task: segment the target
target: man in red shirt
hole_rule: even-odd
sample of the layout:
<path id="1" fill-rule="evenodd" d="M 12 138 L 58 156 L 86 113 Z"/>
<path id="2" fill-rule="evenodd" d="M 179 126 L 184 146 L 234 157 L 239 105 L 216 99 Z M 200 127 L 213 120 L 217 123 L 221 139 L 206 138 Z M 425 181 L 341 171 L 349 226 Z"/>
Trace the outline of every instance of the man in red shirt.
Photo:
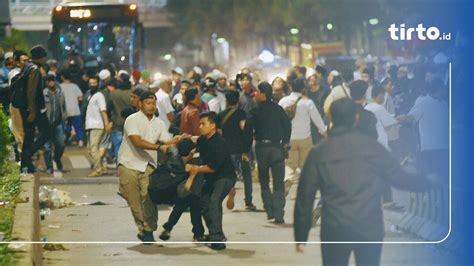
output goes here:
<path id="1" fill-rule="evenodd" d="M 180 132 L 189 134 L 193 136 L 200 136 L 199 121 L 200 123 L 200 112 L 198 108 L 201 104 L 201 98 L 199 92 L 197 88 L 189 88 L 185 93 L 185 100 L 186 106 L 183 110 L 181 114 Z"/>

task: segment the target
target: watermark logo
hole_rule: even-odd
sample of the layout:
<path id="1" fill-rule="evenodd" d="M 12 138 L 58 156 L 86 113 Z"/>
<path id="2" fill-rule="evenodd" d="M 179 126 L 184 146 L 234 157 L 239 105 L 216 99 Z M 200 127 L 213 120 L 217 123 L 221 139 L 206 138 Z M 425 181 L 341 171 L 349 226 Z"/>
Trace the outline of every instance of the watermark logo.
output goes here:
<path id="1" fill-rule="evenodd" d="M 433 41 L 438 40 L 444 40 L 448 41 L 451 40 L 451 33 L 442 33 L 438 28 L 433 26 L 428 28 L 424 28 L 423 24 L 418 24 L 416 28 L 410 27 L 406 29 L 405 24 L 400 24 L 399 28 L 395 24 L 391 24 L 388 30 L 390 33 L 390 38 L 393 40 L 411 40 L 415 36 L 420 40 L 424 41 L 425 40 L 429 40 Z"/>

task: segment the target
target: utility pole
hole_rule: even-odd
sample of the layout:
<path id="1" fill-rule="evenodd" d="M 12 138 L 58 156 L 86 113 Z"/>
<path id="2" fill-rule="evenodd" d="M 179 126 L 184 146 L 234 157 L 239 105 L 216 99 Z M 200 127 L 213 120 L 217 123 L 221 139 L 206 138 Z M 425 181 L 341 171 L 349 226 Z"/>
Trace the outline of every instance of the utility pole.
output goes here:
<path id="1" fill-rule="evenodd" d="M 10 5 L 10 0 L 0 0 L 0 6 L 3 6 L 0 10 L 0 37 L 2 38 L 11 36 L 11 26 Z"/>

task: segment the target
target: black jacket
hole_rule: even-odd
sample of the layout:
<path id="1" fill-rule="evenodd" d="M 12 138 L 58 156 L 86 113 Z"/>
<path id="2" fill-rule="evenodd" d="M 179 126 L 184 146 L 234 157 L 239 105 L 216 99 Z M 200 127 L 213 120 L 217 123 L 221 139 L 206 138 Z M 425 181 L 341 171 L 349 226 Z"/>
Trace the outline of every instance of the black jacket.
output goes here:
<path id="1" fill-rule="evenodd" d="M 150 198 L 155 204 L 168 204 L 173 205 L 177 196 L 177 186 L 186 179 L 190 175 L 185 170 L 185 163 L 178 154 L 177 148 L 172 147 L 168 149 L 166 156 L 166 161 L 158 166 L 152 173 L 150 177 L 148 190 Z"/>
<path id="2" fill-rule="evenodd" d="M 386 181 L 399 189 L 417 191 L 424 191 L 430 188 L 430 182 L 424 177 L 410 175 L 403 170 L 396 159 L 391 157 L 390 153 L 372 137 L 366 135 L 355 129 L 334 128 L 329 133 L 329 138 L 311 150 L 302 171 L 298 188 L 294 216 L 295 241 L 307 241 L 309 231 L 311 227 L 313 205 L 316 191 L 320 189 L 324 203 L 322 209 L 321 241 L 342 241 L 332 238 L 334 230 L 349 232 L 347 241 L 382 241 L 384 234 L 383 216 L 381 202 L 382 187 Z"/>

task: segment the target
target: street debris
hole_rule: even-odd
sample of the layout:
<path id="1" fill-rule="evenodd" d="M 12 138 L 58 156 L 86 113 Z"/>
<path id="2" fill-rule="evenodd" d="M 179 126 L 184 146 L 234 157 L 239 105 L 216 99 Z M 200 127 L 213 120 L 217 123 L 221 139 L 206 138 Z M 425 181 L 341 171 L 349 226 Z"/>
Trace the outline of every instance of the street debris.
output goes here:
<path id="1" fill-rule="evenodd" d="M 61 228 L 61 225 L 49 225 L 48 228 L 53 229 L 57 229 Z"/>
<path id="2" fill-rule="evenodd" d="M 45 250 L 50 251 L 64 251 L 69 250 L 67 249 L 61 244 L 54 244 L 48 243 L 43 246 L 44 251 Z"/>
<path id="3" fill-rule="evenodd" d="M 40 186 L 39 190 L 39 194 L 40 208 L 42 209 L 49 208 L 54 209 L 68 207 L 74 205 L 74 204 L 70 196 L 69 192 L 64 191 L 56 189 L 56 188 L 51 189 L 45 186 Z"/>
<path id="4" fill-rule="evenodd" d="M 7 205 L 11 202 L 7 201 L 0 201 L 0 207 L 8 206 Z"/>

